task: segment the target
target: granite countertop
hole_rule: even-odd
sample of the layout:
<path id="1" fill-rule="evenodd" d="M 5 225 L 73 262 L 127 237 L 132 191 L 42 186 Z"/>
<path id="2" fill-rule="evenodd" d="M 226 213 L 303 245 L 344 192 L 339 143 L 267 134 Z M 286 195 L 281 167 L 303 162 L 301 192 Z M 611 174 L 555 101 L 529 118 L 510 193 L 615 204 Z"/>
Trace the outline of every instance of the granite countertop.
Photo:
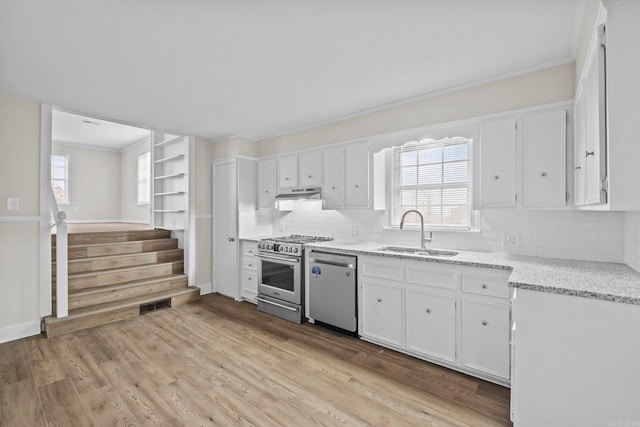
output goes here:
<path id="1" fill-rule="evenodd" d="M 386 244 L 368 242 L 362 243 L 333 241 L 305 245 L 307 249 L 327 250 L 343 253 L 381 256 L 424 261 L 428 262 L 510 270 L 509 286 L 523 289 L 584 297 L 624 303 L 640 305 L 640 273 L 624 264 L 607 262 L 572 260 L 511 255 L 504 253 L 477 252 L 458 250 L 458 255 L 443 257 L 432 257 L 384 252 L 376 250 Z"/>

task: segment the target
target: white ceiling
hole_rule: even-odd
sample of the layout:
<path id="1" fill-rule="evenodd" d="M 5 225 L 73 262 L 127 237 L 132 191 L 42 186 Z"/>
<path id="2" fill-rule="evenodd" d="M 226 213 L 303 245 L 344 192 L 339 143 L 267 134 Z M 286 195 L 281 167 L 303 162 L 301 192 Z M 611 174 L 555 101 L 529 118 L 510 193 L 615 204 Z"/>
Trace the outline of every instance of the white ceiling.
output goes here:
<path id="1" fill-rule="evenodd" d="M 150 136 L 149 130 L 79 115 L 59 110 L 54 110 L 52 120 L 52 140 L 58 142 L 62 142 L 80 145 L 86 145 L 98 148 L 112 150 L 121 150 L 142 140 Z"/>
<path id="2" fill-rule="evenodd" d="M 584 0 L 136 0 L 53 0 L 43 1 L 1 0 L 0 5 L 0 89 L 2 93 L 53 103 L 74 111 L 148 127 L 214 139 L 237 135 L 258 139 L 302 129 L 388 104 L 457 86 L 574 60 Z"/>

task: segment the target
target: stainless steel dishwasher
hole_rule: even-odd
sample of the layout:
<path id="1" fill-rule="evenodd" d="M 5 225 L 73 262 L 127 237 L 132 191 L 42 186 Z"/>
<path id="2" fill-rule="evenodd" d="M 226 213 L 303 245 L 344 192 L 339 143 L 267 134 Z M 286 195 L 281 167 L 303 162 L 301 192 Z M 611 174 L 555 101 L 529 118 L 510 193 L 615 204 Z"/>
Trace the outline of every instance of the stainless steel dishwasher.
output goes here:
<path id="1" fill-rule="evenodd" d="M 357 258 L 353 256 L 312 250 L 308 255 L 309 289 L 309 316 L 317 322 L 335 327 L 353 334 L 357 334 L 357 307 L 356 288 Z"/>

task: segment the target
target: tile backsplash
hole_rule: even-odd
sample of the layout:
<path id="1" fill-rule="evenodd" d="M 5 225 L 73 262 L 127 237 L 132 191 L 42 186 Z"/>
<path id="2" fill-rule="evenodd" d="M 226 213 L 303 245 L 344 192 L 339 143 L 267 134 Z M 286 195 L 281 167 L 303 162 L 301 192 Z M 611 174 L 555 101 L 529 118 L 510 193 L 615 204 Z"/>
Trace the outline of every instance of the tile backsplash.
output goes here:
<path id="1" fill-rule="evenodd" d="M 451 232 L 437 231 L 433 233 L 433 241 L 428 245 L 434 248 L 459 249 L 493 252 L 506 252 L 524 255 L 600 261 L 625 262 L 640 272 L 640 213 L 606 212 L 589 212 L 573 210 L 545 210 L 505 209 L 480 211 L 480 230 L 472 232 Z M 402 230 L 385 228 L 385 211 L 361 210 L 322 210 L 319 202 L 301 202 L 292 212 L 273 211 L 273 234 L 309 234 L 333 236 L 336 240 L 351 241 L 372 241 L 380 243 L 415 246 L 419 244 L 420 232 L 415 230 Z M 519 247 L 503 246 L 503 235 L 518 235 Z M 634 231 L 633 238 L 625 237 L 625 224 Z M 634 249 L 625 261 L 625 247 Z"/>

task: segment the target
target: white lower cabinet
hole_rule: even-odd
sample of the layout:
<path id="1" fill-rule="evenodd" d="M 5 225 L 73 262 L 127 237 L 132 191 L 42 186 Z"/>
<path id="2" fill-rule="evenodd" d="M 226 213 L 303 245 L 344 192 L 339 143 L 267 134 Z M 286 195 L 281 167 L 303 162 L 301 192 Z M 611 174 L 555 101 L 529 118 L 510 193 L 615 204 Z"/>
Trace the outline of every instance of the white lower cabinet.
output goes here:
<path id="1" fill-rule="evenodd" d="M 456 350 L 456 297 L 451 295 L 441 295 L 434 293 L 406 289 L 407 302 L 406 313 L 407 335 L 407 348 L 425 354 L 455 362 Z"/>
<path id="2" fill-rule="evenodd" d="M 467 367 L 478 370 L 503 378 L 508 379 L 510 375 L 509 365 L 510 361 L 509 333 L 510 327 L 509 305 L 477 300 L 462 298 L 462 339 L 463 347 L 461 352 L 462 364 Z"/>
<path id="3" fill-rule="evenodd" d="M 510 272 L 506 270 L 492 269 L 374 256 L 359 256 L 359 283 L 360 293 L 359 310 L 360 334 L 363 339 L 503 385 L 510 385 L 510 307 L 507 280 Z"/>
<path id="4" fill-rule="evenodd" d="M 240 273 L 241 287 L 241 297 L 246 300 L 256 303 L 256 299 L 258 291 L 258 274 L 259 258 L 256 256 L 257 252 L 257 242 L 248 240 L 241 240 L 241 269 Z"/>
<path id="5" fill-rule="evenodd" d="M 362 288 L 362 295 L 363 305 L 362 315 L 364 327 L 362 333 L 380 340 L 396 345 L 401 345 L 402 341 L 402 312 L 401 287 L 383 285 L 364 280 Z"/>

